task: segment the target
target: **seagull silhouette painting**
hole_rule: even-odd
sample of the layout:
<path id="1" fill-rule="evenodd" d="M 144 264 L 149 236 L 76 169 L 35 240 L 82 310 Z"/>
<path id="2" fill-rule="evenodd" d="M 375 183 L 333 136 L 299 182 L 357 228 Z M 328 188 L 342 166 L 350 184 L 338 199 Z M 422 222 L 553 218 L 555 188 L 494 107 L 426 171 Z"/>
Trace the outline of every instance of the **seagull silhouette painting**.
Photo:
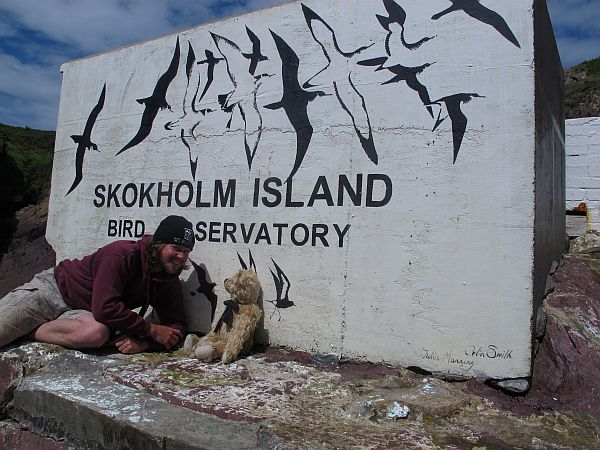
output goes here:
<path id="1" fill-rule="evenodd" d="M 254 76 L 258 62 L 269 60 L 267 59 L 269 58 L 261 54 L 261 44 L 259 39 L 246 25 L 246 31 L 249 38 L 252 44 L 252 53 L 243 53 L 243 56 L 250 60 L 249 73 Z"/>
<path id="2" fill-rule="evenodd" d="M 166 99 L 166 94 L 169 86 L 177 74 L 180 56 L 180 51 L 179 38 L 177 38 L 175 50 L 170 64 L 166 72 L 162 74 L 158 80 L 153 92 L 151 96 L 143 99 L 138 99 L 137 102 L 145 106 L 138 131 L 128 144 L 127 144 L 116 154 L 118 155 L 144 141 L 151 131 L 155 119 L 159 110 L 167 109 L 172 110 Z"/>
<path id="3" fill-rule="evenodd" d="M 279 36 L 275 32 L 271 31 L 274 40 L 282 62 L 282 74 L 283 92 L 282 99 L 278 102 L 263 106 L 272 110 L 283 109 L 296 133 L 296 154 L 293 168 L 287 180 L 291 180 L 301 165 L 312 138 L 313 130 L 308 114 L 308 104 L 319 96 L 324 96 L 325 92 L 317 91 L 310 92 L 303 89 L 298 81 L 299 59 L 297 55 L 291 47 Z"/>
<path id="4" fill-rule="evenodd" d="M 345 52 L 340 49 L 335 33 L 331 26 L 326 22 L 315 12 L 302 3 L 303 13 L 314 40 L 319 44 L 325 57 L 328 61 L 327 65 L 305 83 L 304 88 L 315 86 L 310 83 L 316 78 L 323 79 L 327 73 L 332 74 L 328 82 L 332 84 L 338 101 L 344 110 L 351 118 L 355 132 L 367 156 L 374 164 L 378 164 L 378 156 L 375 148 L 370 120 L 368 113 L 364 96 L 359 92 L 352 80 L 351 74 L 352 60 L 360 53 L 370 47 L 370 45 L 361 47 L 352 52 Z M 347 91 L 340 89 L 337 79 L 340 73 L 345 73 L 344 79 L 347 79 L 351 89 Z M 359 108 L 350 109 L 349 105 L 359 105 Z"/>
<path id="5" fill-rule="evenodd" d="M 410 50 L 414 50 L 418 48 L 426 42 L 434 38 L 436 36 L 425 37 L 416 42 L 412 43 L 407 42 L 404 35 L 405 31 L 405 24 L 407 16 L 405 10 L 394 1 L 392 0 L 383 0 L 384 6 L 388 14 L 387 16 L 376 14 L 377 19 L 381 25 L 388 33 L 386 37 L 385 44 L 386 51 L 388 56 L 391 56 L 390 42 L 393 32 L 391 25 L 395 24 L 399 26 L 401 30 L 400 35 L 400 39 L 403 46 Z"/>
<path id="6" fill-rule="evenodd" d="M 187 113 L 186 110 L 186 100 L 190 82 L 191 77 L 196 58 L 195 53 L 192 46 L 190 42 L 188 42 L 188 53 L 186 61 L 186 77 L 187 81 L 186 90 L 183 101 L 183 117 L 185 117 Z"/>
<path id="7" fill-rule="evenodd" d="M 294 302 L 289 299 L 289 292 L 291 285 L 290 280 L 276 262 L 271 258 L 277 272 L 273 272 L 273 270 L 269 269 L 273 278 L 276 290 L 276 300 L 266 300 L 275 306 L 275 309 L 271 315 L 272 316 L 276 310 L 279 314 L 279 320 L 281 320 L 281 314 L 279 310 L 288 308 L 295 305 Z"/>
<path id="8" fill-rule="evenodd" d="M 449 0 L 453 5 L 438 13 L 434 14 L 431 18 L 432 20 L 436 20 L 451 12 L 458 11 L 462 11 L 477 20 L 493 27 L 505 38 L 520 49 L 520 45 L 512 31 L 502 16 L 496 12 L 482 5 L 479 0 Z"/>
<path id="9" fill-rule="evenodd" d="M 382 84 L 383 85 L 404 81 L 408 87 L 415 91 L 427 109 L 432 118 L 434 118 L 431 99 L 427 88 L 418 80 L 417 76 L 434 63 L 426 63 L 420 66 L 414 67 L 408 67 L 398 64 L 386 67 L 387 57 L 379 57 L 366 60 L 359 61 L 358 65 L 378 67 L 374 71 L 387 70 L 394 75 Z"/>
<path id="10" fill-rule="evenodd" d="M 224 60 L 223 58 L 216 58 L 213 53 L 213 52 L 209 50 L 205 50 L 206 59 L 196 62 L 200 65 L 207 64 L 206 81 L 202 92 L 199 98 L 197 100 L 197 91 L 192 102 L 192 107 L 195 113 L 199 111 L 195 109 L 196 103 L 200 103 L 206 93 L 212 84 L 214 77 L 214 70 L 217 63 Z"/>
<path id="11" fill-rule="evenodd" d="M 97 145 L 91 141 L 91 133 L 99 114 L 103 108 L 105 99 L 106 89 L 106 84 L 105 82 L 98 101 L 92 110 L 88 118 L 82 135 L 71 135 L 71 139 L 77 144 L 75 167 L 75 178 L 69 190 L 65 196 L 72 192 L 82 180 L 83 176 L 83 165 L 85 152 L 90 149 L 98 150 Z"/>
<path id="12" fill-rule="evenodd" d="M 193 296 L 197 294 L 201 294 L 205 296 L 210 303 L 211 307 L 211 323 L 214 318 L 217 305 L 217 296 L 213 290 L 217 283 L 207 281 L 207 273 L 205 269 L 200 265 L 196 263 L 190 259 L 195 271 L 199 284 L 197 289 L 189 293 Z"/>
<path id="13" fill-rule="evenodd" d="M 186 75 L 187 81 L 186 88 L 182 104 L 182 109 L 183 113 L 177 120 L 168 122 L 164 125 L 164 129 L 169 131 L 174 129 L 176 125 L 180 126 L 180 139 L 187 149 L 192 177 L 195 178 L 198 160 L 198 155 L 193 159 L 190 145 L 188 143 L 185 136 L 184 128 L 190 128 L 188 119 L 184 120 L 187 115 L 188 92 L 190 89 L 190 82 L 192 78 L 193 67 L 195 66 L 196 57 L 192 45 L 188 41 L 188 53 L 186 61 Z M 192 118 L 193 127 L 197 126 L 199 122 Z M 195 91 L 197 92 L 200 80 L 199 75 Z M 198 113 L 194 109 L 193 100 L 192 100 L 191 104 L 193 112 Z M 191 137 L 195 138 L 192 132 Z"/>
<path id="14" fill-rule="evenodd" d="M 248 263 L 246 263 L 239 253 L 237 253 L 238 259 L 242 268 L 242 269 L 246 270 L 250 269 L 254 270 L 255 273 L 258 273 L 256 267 L 255 262 L 253 258 L 253 256 L 250 250 L 249 251 L 249 259 Z"/>
<path id="15" fill-rule="evenodd" d="M 460 149 L 467 125 L 467 118 L 461 108 L 461 104 L 468 103 L 474 98 L 485 98 L 485 97 L 476 93 L 460 93 L 444 97 L 443 97 L 432 102 L 432 104 L 442 105 L 441 102 L 445 104 L 447 112 L 452 124 L 453 142 L 453 164 L 455 163 Z M 440 120 L 438 114 L 438 118 L 432 132 L 440 125 L 443 120 Z"/>
<path id="16" fill-rule="evenodd" d="M 222 36 L 211 33 L 214 42 L 226 63 L 229 77 L 234 88 L 229 94 L 219 96 L 219 101 L 223 110 L 231 114 L 228 125 L 229 126 L 236 106 L 244 123 L 244 142 L 247 161 L 250 170 L 260 141 L 263 129 L 263 123 L 261 114 L 257 105 L 257 93 L 260 86 L 260 77 L 255 77 L 245 68 L 246 60 L 239 47 L 232 41 Z"/>

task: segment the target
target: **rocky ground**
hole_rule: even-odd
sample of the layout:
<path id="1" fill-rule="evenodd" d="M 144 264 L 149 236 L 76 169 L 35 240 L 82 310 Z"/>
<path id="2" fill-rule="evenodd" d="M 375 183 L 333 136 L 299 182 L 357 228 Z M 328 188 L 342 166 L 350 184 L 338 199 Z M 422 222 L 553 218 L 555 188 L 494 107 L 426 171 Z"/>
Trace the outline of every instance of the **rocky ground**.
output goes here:
<path id="1" fill-rule="evenodd" d="M 45 239 L 46 223 L 48 211 L 48 199 L 37 205 L 32 205 L 18 211 L 15 217 L 18 222 L 17 228 L 13 235 L 6 254 L 0 254 L 0 298 L 14 288 L 30 281 L 33 275 L 54 265 L 56 257 L 54 251 Z"/>
<path id="2" fill-rule="evenodd" d="M 600 447 L 600 236 L 589 233 L 574 243 L 555 272 L 553 289 L 545 301 L 546 333 L 540 341 L 529 391 L 523 395 L 511 395 L 478 380 L 452 382 L 400 368 L 348 361 L 272 347 L 228 366 L 201 363 L 177 353 L 124 356 L 113 352 L 89 353 L 66 351 L 58 347 L 26 342 L 0 354 L 0 406 L 4 420 L 0 425 L 0 448 L 66 449 L 71 448 L 156 448 L 150 444 L 133 444 L 156 434 L 157 448 L 240 448 L 240 441 L 248 448 L 302 448 L 589 449 Z M 15 245 L 0 264 L 0 279 L 4 288 L 32 275 L 24 273 L 53 265 L 53 254 L 43 240 L 43 210 L 22 212 L 18 235 L 29 251 Z M 158 422 L 155 409 L 170 407 L 175 419 L 164 412 L 171 422 Z M 100 424 L 114 431 L 108 442 L 105 431 L 93 437 Z M 190 423 L 183 432 L 176 427 Z M 43 251 L 35 258 L 30 251 Z"/>

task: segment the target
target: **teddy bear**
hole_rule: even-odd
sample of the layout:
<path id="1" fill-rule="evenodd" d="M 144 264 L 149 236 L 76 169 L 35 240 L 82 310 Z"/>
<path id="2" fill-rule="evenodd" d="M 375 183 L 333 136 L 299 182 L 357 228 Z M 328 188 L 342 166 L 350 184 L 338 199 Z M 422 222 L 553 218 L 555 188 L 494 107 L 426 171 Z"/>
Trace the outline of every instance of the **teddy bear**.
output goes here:
<path id="1" fill-rule="evenodd" d="M 227 364 L 235 360 L 241 352 L 246 353 L 252 348 L 255 329 L 262 316 L 262 311 L 257 304 L 261 290 L 261 286 L 256 273 L 252 270 L 242 269 L 224 281 L 225 288 L 232 298 L 225 302 L 225 309 L 212 331 L 205 336 L 200 338 L 194 334 L 190 334 L 186 337 L 183 348 L 185 355 L 191 357 L 195 357 L 204 362 L 210 362 L 220 358 L 222 362 Z"/>

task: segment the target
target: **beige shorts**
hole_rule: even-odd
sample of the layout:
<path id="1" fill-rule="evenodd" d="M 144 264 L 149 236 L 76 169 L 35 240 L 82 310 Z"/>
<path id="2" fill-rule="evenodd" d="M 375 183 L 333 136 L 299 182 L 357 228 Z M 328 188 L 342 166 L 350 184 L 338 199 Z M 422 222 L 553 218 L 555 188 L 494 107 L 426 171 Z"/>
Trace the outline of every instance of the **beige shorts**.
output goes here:
<path id="1" fill-rule="evenodd" d="M 92 315 L 90 311 L 73 309 L 65 303 L 59 291 L 54 275 L 54 268 L 39 273 L 29 282 L 13 290 L 0 300 L 0 348 L 19 338 L 28 334 L 44 323 L 60 318 L 75 320 L 82 315 Z"/>

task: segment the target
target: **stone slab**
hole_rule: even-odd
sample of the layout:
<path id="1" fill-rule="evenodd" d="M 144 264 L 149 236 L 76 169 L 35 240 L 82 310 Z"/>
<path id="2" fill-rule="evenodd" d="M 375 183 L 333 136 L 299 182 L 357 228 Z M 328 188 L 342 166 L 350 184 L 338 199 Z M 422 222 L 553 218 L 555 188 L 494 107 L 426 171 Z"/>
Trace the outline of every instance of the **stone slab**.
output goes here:
<path id="1" fill-rule="evenodd" d="M 70 352 L 63 355 L 41 371 L 25 379 L 15 392 L 12 416 L 22 422 L 30 424 L 36 432 L 62 439 L 77 448 L 101 449 L 132 448 L 148 450 L 218 448 L 257 448 L 258 426 L 226 421 L 185 408 L 179 408 L 159 398 L 114 382 L 102 376 L 103 368 L 116 362 L 110 359 L 102 359 L 77 352 Z"/>

